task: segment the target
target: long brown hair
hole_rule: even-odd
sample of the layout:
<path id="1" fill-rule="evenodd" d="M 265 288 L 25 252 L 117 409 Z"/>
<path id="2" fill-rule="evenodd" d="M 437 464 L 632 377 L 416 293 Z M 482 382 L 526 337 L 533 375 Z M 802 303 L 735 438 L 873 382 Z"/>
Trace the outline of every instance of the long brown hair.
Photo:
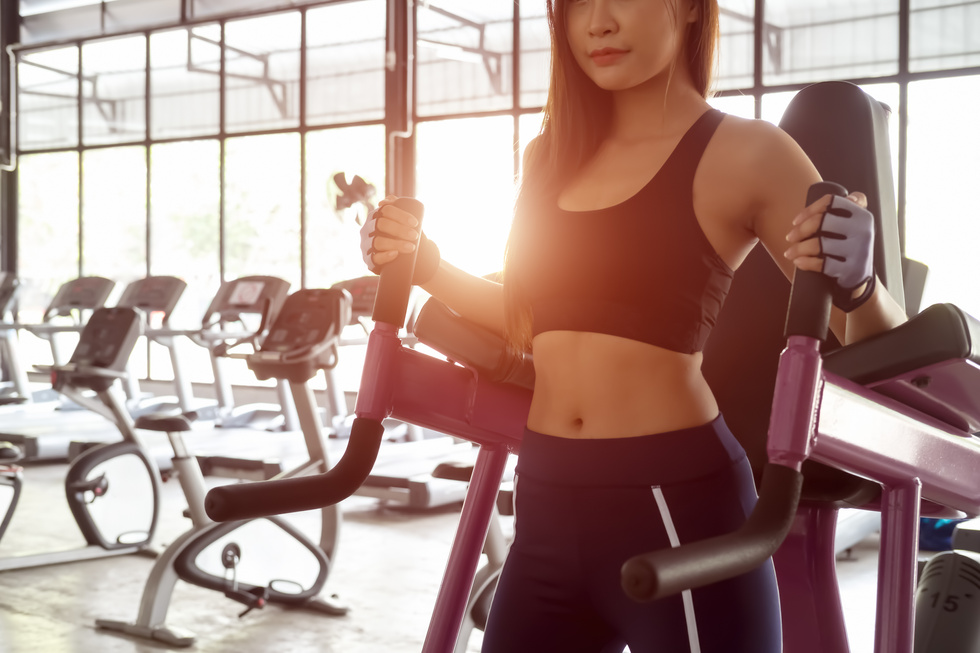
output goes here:
<path id="1" fill-rule="evenodd" d="M 551 63 L 548 99 L 544 108 L 541 132 L 526 152 L 522 180 L 515 207 L 515 214 L 505 257 L 504 279 L 506 335 L 512 346 L 524 351 L 530 351 L 531 331 L 531 311 L 519 279 L 518 263 L 533 252 L 521 253 L 523 247 L 534 247 L 523 236 L 530 215 L 556 202 L 562 180 L 567 180 L 593 156 L 604 139 L 611 124 L 611 94 L 599 89 L 576 63 L 568 41 L 563 0 L 547 0 L 547 13 L 551 36 Z M 685 57 L 694 86 L 706 99 L 709 95 L 719 35 L 719 14 L 717 0 L 689 0 L 698 7 L 698 19 L 689 26 L 685 44 Z"/>

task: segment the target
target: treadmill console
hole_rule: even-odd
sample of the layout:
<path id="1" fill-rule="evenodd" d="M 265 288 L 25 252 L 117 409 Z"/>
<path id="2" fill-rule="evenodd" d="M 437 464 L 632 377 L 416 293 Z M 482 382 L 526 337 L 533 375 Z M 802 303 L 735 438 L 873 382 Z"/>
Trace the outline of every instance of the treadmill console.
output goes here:
<path id="1" fill-rule="evenodd" d="M 108 389 L 119 374 L 104 375 L 96 373 L 86 373 L 86 369 L 102 370 L 123 374 L 141 332 L 142 322 L 140 313 L 136 309 L 125 307 L 103 307 L 94 312 L 82 331 L 79 341 L 65 369 L 55 369 L 55 387 L 66 383 L 87 387 L 97 391 Z"/>
<path id="2" fill-rule="evenodd" d="M 259 379 L 278 378 L 300 383 L 309 380 L 320 370 L 334 367 L 337 359 L 337 341 L 342 330 L 350 321 L 351 311 L 351 298 L 349 293 L 342 289 L 332 288 L 328 289 L 302 289 L 290 295 L 285 301 L 259 351 L 247 357 L 248 364 Z"/>

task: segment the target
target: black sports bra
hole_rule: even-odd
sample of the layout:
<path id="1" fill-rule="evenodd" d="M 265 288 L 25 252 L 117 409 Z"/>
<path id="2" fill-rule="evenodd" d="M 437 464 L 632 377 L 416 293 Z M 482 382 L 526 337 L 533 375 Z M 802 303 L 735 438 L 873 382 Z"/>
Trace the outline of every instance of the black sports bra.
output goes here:
<path id="1" fill-rule="evenodd" d="M 713 248 L 699 226 L 693 207 L 693 178 L 704 151 L 725 114 L 710 109 L 688 130 L 660 170 L 638 193 L 618 205 L 591 211 L 565 211 L 556 206 L 528 217 L 519 278 L 530 302 L 533 319 L 533 335 L 556 330 L 594 332 L 618 336 L 685 353 L 701 352 L 727 295 L 734 273 Z"/>

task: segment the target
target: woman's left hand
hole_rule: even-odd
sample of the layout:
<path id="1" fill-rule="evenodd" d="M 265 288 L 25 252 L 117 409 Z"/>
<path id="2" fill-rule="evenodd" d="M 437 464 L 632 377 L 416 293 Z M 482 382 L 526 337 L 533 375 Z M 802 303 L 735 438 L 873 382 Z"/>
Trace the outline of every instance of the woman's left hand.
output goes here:
<path id="1" fill-rule="evenodd" d="M 798 269 L 820 272 L 834 279 L 838 288 L 833 302 L 847 312 L 866 300 L 874 280 L 874 216 L 866 210 L 867 198 L 863 193 L 853 192 L 846 198 L 826 194 L 797 215 L 786 238 L 789 245 L 784 254 Z"/>

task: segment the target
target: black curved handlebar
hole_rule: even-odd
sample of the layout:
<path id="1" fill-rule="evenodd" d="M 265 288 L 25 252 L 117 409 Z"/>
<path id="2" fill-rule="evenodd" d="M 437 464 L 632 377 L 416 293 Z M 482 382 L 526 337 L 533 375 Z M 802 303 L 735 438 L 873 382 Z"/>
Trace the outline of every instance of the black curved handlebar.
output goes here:
<path id="1" fill-rule="evenodd" d="M 373 468 L 383 435 L 384 428 L 381 423 L 370 419 L 356 418 L 353 424 L 348 448 L 337 464 L 325 473 L 312 476 L 231 485 L 214 488 L 206 494 L 205 509 L 208 516 L 216 521 L 227 521 L 254 518 L 321 508 L 341 501 L 352 495 L 362 484 Z"/>
<path id="2" fill-rule="evenodd" d="M 804 478 L 800 472 L 780 465 L 768 464 L 764 470 L 760 497 L 753 511 L 742 527 L 731 533 L 670 549 L 664 549 L 633 557 L 624 564 L 621 571 L 621 582 L 624 592 L 635 601 L 649 601 L 713 583 L 745 573 L 759 566 L 774 553 L 786 536 L 793 522 Z"/>
<path id="3" fill-rule="evenodd" d="M 216 521 L 231 521 L 315 509 L 340 502 L 353 494 L 369 476 L 377 457 L 384 430 L 380 421 L 366 418 L 355 418 L 347 448 L 338 462 L 327 472 L 316 475 L 225 486 L 209 490 L 205 500 L 205 509 L 208 516 Z M 403 253 L 382 269 L 373 314 L 373 320 L 400 327 L 404 324 L 410 297 L 417 249 L 409 255 Z M 415 215 L 421 224 L 424 206 L 413 198 L 398 198 L 395 205 Z M 362 383 L 370 383 L 372 379 L 362 379 Z"/>
<path id="4" fill-rule="evenodd" d="M 822 341 L 826 340 L 832 303 L 831 302 L 834 280 L 822 273 L 804 270 L 796 270 L 793 281 L 787 318 L 784 332 L 785 336 L 800 335 L 812 337 Z M 833 182 L 817 182 L 809 188 L 806 202 L 807 206 L 827 194 L 847 196 L 848 192 L 844 187 Z"/>

